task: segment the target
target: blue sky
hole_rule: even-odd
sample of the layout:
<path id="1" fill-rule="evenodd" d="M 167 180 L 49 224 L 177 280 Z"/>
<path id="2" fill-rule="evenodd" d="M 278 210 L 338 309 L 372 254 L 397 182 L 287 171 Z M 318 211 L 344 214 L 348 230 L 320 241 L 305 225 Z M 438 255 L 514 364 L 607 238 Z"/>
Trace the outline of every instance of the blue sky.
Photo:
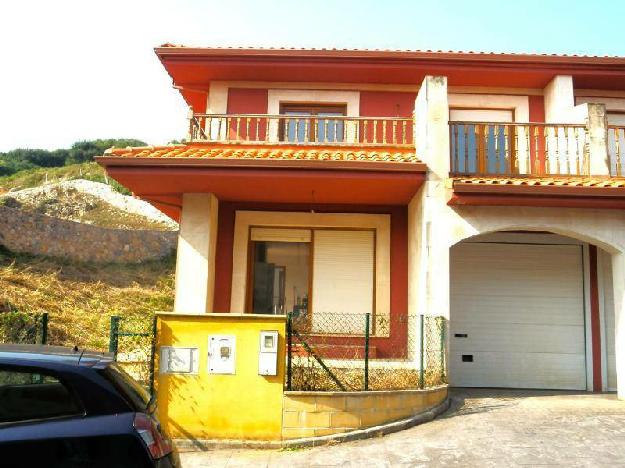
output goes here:
<path id="1" fill-rule="evenodd" d="M 117 0 L 97 1 L 75 0 L 14 0 L 2 2 L 0 38 L 4 50 L 0 78 L 0 152 L 17 147 L 65 148 L 78 139 L 133 137 L 155 144 L 184 136 L 186 107 L 152 51 L 153 47 L 165 42 L 199 45 L 326 47 L 465 50 L 610 55 L 625 55 L 625 2 L 607 1 L 554 0 L 511 2 L 498 1 L 346 0 L 203 0 Z"/>

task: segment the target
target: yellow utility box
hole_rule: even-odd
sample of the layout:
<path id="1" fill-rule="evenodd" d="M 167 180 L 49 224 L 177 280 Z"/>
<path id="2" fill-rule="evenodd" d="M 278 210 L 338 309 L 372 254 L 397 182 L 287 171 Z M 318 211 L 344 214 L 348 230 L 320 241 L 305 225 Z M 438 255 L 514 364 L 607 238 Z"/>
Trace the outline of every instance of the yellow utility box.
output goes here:
<path id="1" fill-rule="evenodd" d="M 186 314 L 160 313 L 157 317 L 156 356 L 156 391 L 161 424 L 173 439 L 225 439 L 280 440 L 282 425 L 282 405 L 285 365 L 285 316 L 242 314 Z"/>

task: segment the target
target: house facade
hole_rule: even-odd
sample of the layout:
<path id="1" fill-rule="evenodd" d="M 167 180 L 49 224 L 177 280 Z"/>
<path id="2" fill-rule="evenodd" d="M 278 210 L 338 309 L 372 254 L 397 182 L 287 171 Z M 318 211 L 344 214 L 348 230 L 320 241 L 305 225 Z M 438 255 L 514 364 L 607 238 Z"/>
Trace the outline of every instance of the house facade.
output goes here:
<path id="1" fill-rule="evenodd" d="M 188 134 L 184 144 L 110 150 L 98 159 L 109 175 L 180 223 L 176 279 L 175 313 L 213 313 L 292 314 L 304 318 L 317 334 L 332 334 L 335 346 L 349 346 L 354 332 L 347 321 L 330 329 L 323 314 L 371 314 L 376 358 L 395 359 L 411 355 L 410 340 L 396 339 L 419 332 L 404 318 L 421 314 L 448 317 L 448 361 L 450 385 L 463 386 L 617 391 L 625 399 L 625 137 L 625 58 L 397 51 L 191 48 L 166 44 L 155 52 L 190 108 Z"/>

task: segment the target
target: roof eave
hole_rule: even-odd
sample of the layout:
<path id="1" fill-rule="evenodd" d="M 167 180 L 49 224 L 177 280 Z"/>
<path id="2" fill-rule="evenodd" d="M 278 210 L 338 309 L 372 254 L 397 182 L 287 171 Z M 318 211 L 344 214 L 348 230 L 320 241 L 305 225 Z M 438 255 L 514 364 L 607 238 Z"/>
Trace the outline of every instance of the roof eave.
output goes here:
<path id="1" fill-rule="evenodd" d="M 138 166 L 149 167 L 197 167 L 275 169 L 330 170 L 369 171 L 381 172 L 424 173 L 428 170 L 424 163 L 401 162 L 365 161 L 305 160 L 253 159 L 197 158 L 175 157 L 157 158 L 110 156 L 103 155 L 95 158 L 96 162 L 105 167 L 134 167 Z"/>

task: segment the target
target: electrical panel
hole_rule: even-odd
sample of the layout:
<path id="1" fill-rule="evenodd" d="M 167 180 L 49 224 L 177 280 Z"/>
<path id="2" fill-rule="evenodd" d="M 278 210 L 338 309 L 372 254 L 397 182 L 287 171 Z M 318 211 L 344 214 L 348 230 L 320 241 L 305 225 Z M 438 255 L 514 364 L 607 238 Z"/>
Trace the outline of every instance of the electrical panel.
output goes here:
<path id="1" fill-rule="evenodd" d="M 259 375 L 273 376 L 277 375 L 278 345 L 278 331 L 260 331 L 260 338 L 259 361 Z"/>
<path id="2" fill-rule="evenodd" d="M 198 372 L 198 348 L 186 347 L 175 347 L 161 347 L 160 364 L 160 373 L 175 374 L 194 374 Z"/>
<path id="3" fill-rule="evenodd" d="M 208 339 L 209 348 L 208 365 L 208 371 L 212 374 L 235 374 L 235 364 L 236 342 L 235 336 L 229 335 L 210 335 Z"/>

